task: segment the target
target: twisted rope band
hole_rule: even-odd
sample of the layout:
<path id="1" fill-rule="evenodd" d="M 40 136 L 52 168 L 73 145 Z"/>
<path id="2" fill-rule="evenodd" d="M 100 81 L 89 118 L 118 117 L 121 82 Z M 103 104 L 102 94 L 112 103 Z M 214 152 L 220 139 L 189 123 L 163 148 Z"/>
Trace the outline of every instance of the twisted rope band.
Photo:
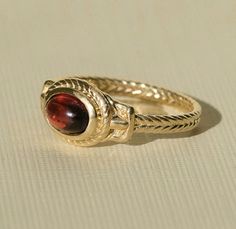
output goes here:
<path id="1" fill-rule="evenodd" d="M 135 116 L 134 132 L 159 133 L 171 133 L 188 131 L 196 127 L 200 120 L 201 111 L 201 107 L 198 102 L 188 96 L 165 89 L 138 82 L 95 77 L 79 77 L 95 85 L 102 91 L 112 95 L 125 96 L 129 96 L 137 98 L 148 101 L 156 102 L 157 104 L 170 106 L 175 107 L 183 111 L 180 115 L 163 115 L 153 114 L 149 114 L 145 115 L 136 113 Z"/>

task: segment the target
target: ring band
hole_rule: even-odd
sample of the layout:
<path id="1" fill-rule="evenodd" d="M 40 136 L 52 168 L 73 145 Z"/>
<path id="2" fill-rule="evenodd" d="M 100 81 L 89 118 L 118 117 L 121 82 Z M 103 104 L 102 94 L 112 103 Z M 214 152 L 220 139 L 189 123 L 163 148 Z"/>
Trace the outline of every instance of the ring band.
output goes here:
<path id="1" fill-rule="evenodd" d="M 201 107 L 197 101 L 188 96 L 165 89 L 138 82 L 96 77 L 75 76 L 62 79 L 57 81 L 47 80 L 44 84 L 41 96 L 41 107 L 45 118 L 54 131 L 62 137 L 69 143 L 81 146 L 87 146 L 94 145 L 98 143 L 111 140 L 111 141 L 124 142 L 129 140 L 133 133 L 156 133 L 158 134 L 182 132 L 191 130 L 196 127 L 200 120 L 201 111 Z M 154 112 L 150 114 L 141 114 L 136 112 L 133 106 L 118 101 L 111 96 L 121 96 L 137 98 L 145 102 L 151 102 L 156 104 L 169 106 L 181 110 L 176 114 L 157 114 Z"/>

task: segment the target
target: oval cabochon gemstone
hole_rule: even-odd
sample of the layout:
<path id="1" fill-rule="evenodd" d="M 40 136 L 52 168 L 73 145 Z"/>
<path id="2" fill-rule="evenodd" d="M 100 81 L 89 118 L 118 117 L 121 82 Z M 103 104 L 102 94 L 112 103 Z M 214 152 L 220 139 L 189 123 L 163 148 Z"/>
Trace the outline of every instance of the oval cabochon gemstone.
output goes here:
<path id="1" fill-rule="evenodd" d="M 70 94 L 65 93 L 61 93 L 53 96 L 49 101 L 46 106 L 46 110 L 47 118 L 50 124 L 56 129 L 65 134 L 79 134 L 83 133 L 86 129 L 88 125 L 89 121 L 89 115 L 87 110 L 83 102 L 76 97 Z"/>

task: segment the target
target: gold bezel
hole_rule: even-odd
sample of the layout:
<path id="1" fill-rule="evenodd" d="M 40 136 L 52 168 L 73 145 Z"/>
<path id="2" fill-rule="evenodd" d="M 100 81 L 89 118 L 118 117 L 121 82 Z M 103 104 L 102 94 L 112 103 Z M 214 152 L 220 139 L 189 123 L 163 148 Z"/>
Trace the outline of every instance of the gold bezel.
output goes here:
<path id="1" fill-rule="evenodd" d="M 41 105 L 42 111 L 47 122 L 51 128 L 54 132 L 62 137 L 68 142 L 76 145 L 83 146 L 87 146 L 96 144 L 104 140 L 109 134 L 110 128 L 107 124 L 111 122 L 111 112 L 110 105 L 103 93 L 99 89 L 76 77 L 73 77 L 65 79 L 54 82 L 55 81 L 47 81 L 45 82 L 41 96 Z M 87 109 L 89 116 L 89 121 L 88 125 L 86 129 L 83 133 L 77 135 L 73 135 L 65 134 L 56 129 L 52 126 L 48 120 L 45 108 L 49 100 L 58 93 L 65 93 L 70 94 L 76 97 L 83 102 Z"/>

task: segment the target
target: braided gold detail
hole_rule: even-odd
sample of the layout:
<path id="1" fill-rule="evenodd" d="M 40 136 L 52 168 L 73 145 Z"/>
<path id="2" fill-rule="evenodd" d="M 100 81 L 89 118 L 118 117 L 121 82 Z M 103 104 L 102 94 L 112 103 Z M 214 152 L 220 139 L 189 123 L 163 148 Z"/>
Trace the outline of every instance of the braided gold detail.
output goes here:
<path id="1" fill-rule="evenodd" d="M 101 90 L 109 94 L 125 96 L 130 96 L 144 100 L 155 102 L 161 104 L 172 106 L 177 108 L 183 110 L 183 113 L 178 115 L 161 115 L 155 114 L 155 110 L 152 114 L 145 115 L 141 114 L 135 114 L 134 132 L 159 133 L 171 133 L 188 131 L 196 127 L 200 120 L 201 108 L 198 102 L 191 98 L 185 95 L 179 93 L 173 92 L 167 89 L 161 88 L 138 82 L 111 79 L 107 78 L 87 77 L 83 78 L 90 82 L 94 84 Z"/>
<path id="2" fill-rule="evenodd" d="M 201 108 L 198 102 L 188 96 L 165 89 L 138 82 L 105 78 L 96 77 L 74 76 L 55 81 L 49 80 L 45 82 L 41 96 L 41 104 L 42 110 L 47 121 L 54 131 L 70 143 L 81 146 L 87 146 L 94 145 L 101 142 L 110 140 L 114 141 L 123 142 L 129 140 L 133 133 L 138 133 L 142 132 L 149 133 L 173 133 L 187 131 L 196 127 L 200 120 Z M 68 93 L 83 101 L 89 114 L 89 123 L 85 131 L 81 134 L 76 135 L 70 134 L 63 134 L 60 130 L 53 128 L 47 118 L 45 107 L 50 99 L 58 93 Z M 137 113 L 131 105 L 123 103 L 114 99 L 111 95 L 137 98 L 143 102 L 151 102 L 155 104 L 168 106 L 176 108 L 179 112 L 178 114 L 158 114 L 155 110 L 150 114 L 143 114 Z"/>

